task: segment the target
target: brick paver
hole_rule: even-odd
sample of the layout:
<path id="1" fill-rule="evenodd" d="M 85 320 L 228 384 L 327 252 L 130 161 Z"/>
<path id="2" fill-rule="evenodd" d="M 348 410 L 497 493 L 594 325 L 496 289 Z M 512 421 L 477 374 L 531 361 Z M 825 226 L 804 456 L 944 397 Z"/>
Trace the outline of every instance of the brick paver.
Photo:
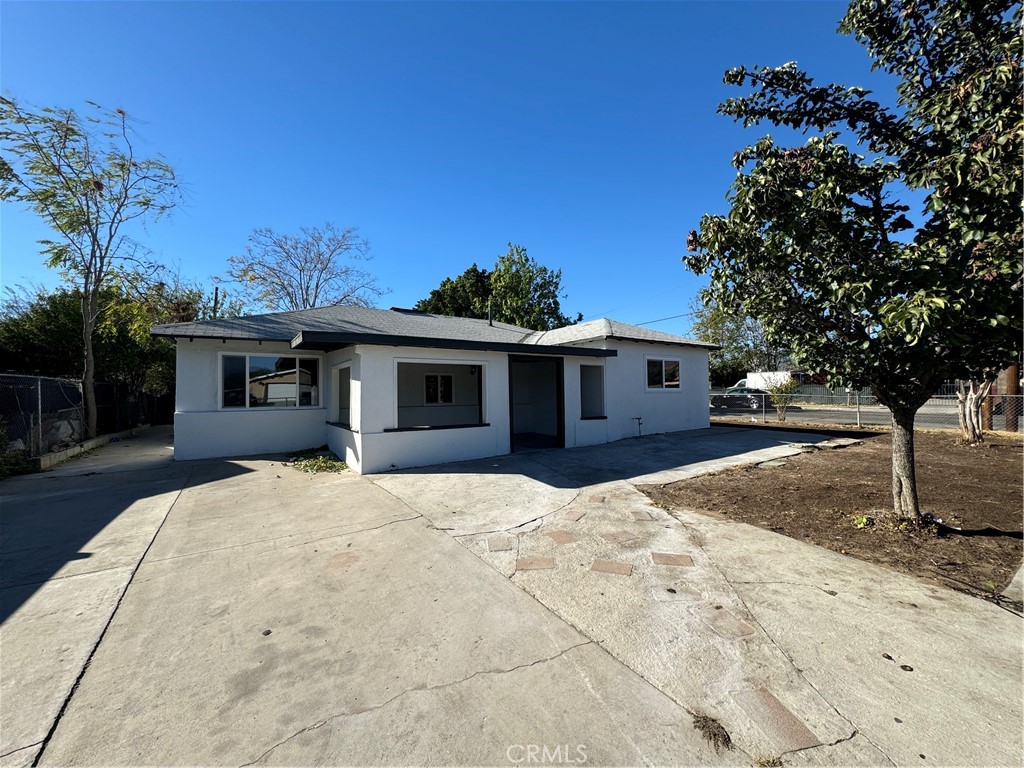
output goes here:
<path id="1" fill-rule="evenodd" d="M 618 575 L 631 576 L 633 566 L 629 564 L 616 561 L 600 560 L 594 560 L 591 567 L 591 571 Z"/>
<path id="2" fill-rule="evenodd" d="M 570 532 L 562 530 L 552 530 L 550 531 L 546 531 L 546 535 L 552 539 L 556 544 L 561 545 L 573 543 L 576 541 L 576 537 Z"/>
<path id="3" fill-rule="evenodd" d="M 775 738 L 779 752 L 786 752 L 820 746 L 821 742 L 813 732 L 769 691 L 763 688 L 752 689 L 732 693 L 733 698 L 748 716 L 764 731 Z"/>
<path id="4" fill-rule="evenodd" d="M 685 554 L 652 552 L 651 556 L 654 563 L 660 565 L 684 567 L 689 567 L 694 565 L 691 556 Z"/>
<path id="5" fill-rule="evenodd" d="M 526 558 L 520 558 L 516 560 L 516 571 L 555 569 L 555 560 L 551 557 L 528 557 Z"/>

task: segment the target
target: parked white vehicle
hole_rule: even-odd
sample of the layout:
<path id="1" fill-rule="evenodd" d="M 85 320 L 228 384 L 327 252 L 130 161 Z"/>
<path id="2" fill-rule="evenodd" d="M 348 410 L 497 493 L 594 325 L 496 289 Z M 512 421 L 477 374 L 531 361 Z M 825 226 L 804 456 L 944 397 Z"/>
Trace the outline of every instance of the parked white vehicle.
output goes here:
<path id="1" fill-rule="evenodd" d="M 778 386 L 786 383 L 795 376 L 800 377 L 800 372 L 782 371 L 776 371 L 772 372 L 748 372 L 746 378 L 740 380 L 729 389 L 733 389 L 742 387 L 749 388 L 766 390 L 773 386 Z"/>

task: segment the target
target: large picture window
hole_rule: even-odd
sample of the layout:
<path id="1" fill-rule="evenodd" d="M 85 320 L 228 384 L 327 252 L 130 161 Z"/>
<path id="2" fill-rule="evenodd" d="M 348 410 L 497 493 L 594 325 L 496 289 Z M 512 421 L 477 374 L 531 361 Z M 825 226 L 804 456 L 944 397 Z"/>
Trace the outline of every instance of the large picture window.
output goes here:
<path id="1" fill-rule="evenodd" d="M 648 358 L 646 362 L 647 372 L 647 389 L 680 389 L 680 364 L 679 360 L 668 359 Z"/>
<path id="2" fill-rule="evenodd" d="M 319 405 L 319 359 L 289 356 L 283 357 L 263 355 L 222 355 L 222 384 L 221 403 L 223 408 L 279 408 L 314 407 Z"/>

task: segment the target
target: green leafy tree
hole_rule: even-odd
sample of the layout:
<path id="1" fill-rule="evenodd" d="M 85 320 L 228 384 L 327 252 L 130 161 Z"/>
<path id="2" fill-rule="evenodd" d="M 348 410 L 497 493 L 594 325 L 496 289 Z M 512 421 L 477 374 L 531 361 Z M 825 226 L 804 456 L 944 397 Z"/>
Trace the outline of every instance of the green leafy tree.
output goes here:
<path id="1" fill-rule="evenodd" d="M 455 279 L 446 278 L 428 297 L 416 303 L 415 308 L 421 311 L 460 317 L 486 318 L 490 315 L 494 320 L 536 330 L 548 330 L 579 322 L 582 314 L 572 320 L 561 312 L 561 270 L 553 270 L 540 264 L 527 254 L 526 248 L 509 243 L 507 253 L 499 257 L 492 271 L 480 269 L 474 264 Z"/>
<path id="2" fill-rule="evenodd" d="M 273 311 L 288 311 L 335 305 L 372 307 L 375 299 L 387 292 L 378 287 L 376 278 L 357 263 L 371 260 L 368 242 L 359 237 L 355 227 L 340 229 L 328 222 L 322 227 L 301 228 L 299 234 L 281 234 L 269 228 L 256 228 L 251 235 L 244 254 L 230 257 L 228 274 L 231 279 L 241 285 L 244 299 Z"/>
<path id="3" fill-rule="evenodd" d="M 434 314 L 482 319 L 488 316 L 488 302 L 491 296 L 491 274 L 485 269 L 479 269 L 475 263 L 455 279 L 445 278 L 437 288 L 432 290 L 427 298 L 419 300 L 413 307 L 417 310 Z"/>
<path id="4" fill-rule="evenodd" d="M 99 296 L 99 311 L 94 339 L 95 372 L 97 380 L 122 384 L 131 392 L 146 392 L 157 395 L 173 391 L 175 370 L 175 349 L 168 340 L 150 336 L 153 323 L 183 322 L 213 318 L 212 293 L 192 284 L 175 283 L 155 283 L 142 296 L 130 295 L 124 285 L 110 285 Z M 64 288 L 53 291 L 8 288 L 0 309 L 0 371 L 59 377 L 73 377 L 82 360 L 82 335 L 81 294 L 77 289 Z M 244 310 L 237 300 L 228 298 L 217 310 L 220 317 L 236 316 Z"/>
<path id="5" fill-rule="evenodd" d="M 25 204 L 52 228 L 56 237 L 39 242 L 49 267 L 59 269 L 80 296 L 82 355 L 80 366 L 88 436 L 96 434 L 95 343 L 104 290 L 135 272 L 151 270 L 144 247 L 130 236 L 132 229 L 169 211 L 179 200 L 178 184 L 172 168 L 159 156 L 138 157 L 127 114 L 121 109 L 109 111 L 91 103 L 84 114 L 71 109 L 28 109 L 11 99 L 0 97 L 0 199 Z"/>
<path id="6" fill-rule="evenodd" d="M 788 352 L 767 337 L 762 323 L 757 319 L 729 312 L 717 303 L 706 304 L 698 298 L 691 306 L 693 320 L 689 334 L 699 340 L 719 345 L 721 349 L 710 352 L 709 370 L 712 386 L 727 386 L 746 376 L 750 371 L 780 371 L 788 361 Z"/>
<path id="7" fill-rule="evenodd" d="M 527 254 L 526 248 L 509 243 L 507 253 L 499 258 L 491 275 L 492 299 L 495 318 L 511 324 L 536 330 L 548 330 L 582 321 L 582 314 L 572 319 L 562 313 L 560 304 L 562 272 L 541 265 Z"/>
<path id="8" fill-rule="evenodd" d="M 1018 356 L 1021 345 L 1021 166 L 1024 131 L 1021 89 L 1021 9 L 1019 3 L 958 0 L 853 0 L 839 28 L 864 44 L 875 66 L 897 78 L 898 105 L 890 108 L 872 99 L 865 89 L 834 84 L 819 86 L 793 63 L 774 68 L 729 70 L 725 82 L 753 90 L 748 96 L 724 101 L 719 110 L 748 126 L 766 122 L 814 134 L 802 147 L 783 148 L 767 136 L 734 156 L 738 174 L 728 196 L 731 208 L 727 215 L 705 215 L 688 240 L 687 266 L 712 278 L 706 295 L 731 311 L 758 319 L 771 339 L 789 343 L 796 363 L 826 375 L 831 386 L 867 385 L 892 414 L 892 495 L 896 517 L 919 521 L 913 438 L 914 415 L 944 379 L 986 378 Z M 898 197 L 908 191 L 924 194 L 924 209 L 914 211 Z"/>

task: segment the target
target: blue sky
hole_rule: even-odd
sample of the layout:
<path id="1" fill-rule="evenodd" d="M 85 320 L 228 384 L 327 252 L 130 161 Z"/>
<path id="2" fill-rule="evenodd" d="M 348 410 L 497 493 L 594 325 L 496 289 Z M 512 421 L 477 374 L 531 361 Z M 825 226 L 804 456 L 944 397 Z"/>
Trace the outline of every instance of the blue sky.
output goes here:
<path id="1" fill-rule="evenodd" d="M 183 276 L 203 280 L 225 271 L 227 257 L 240 252 L 254 226 L 288 231 L 329 221 L 359 228 L 376 255 L 369 267 L 391 291 L 378 305 L 408 306 L 474 262 L 488 269 L 511 241 L 524 245 L 538 262 L 563 270 L 563 311 L 639 323 L 684 313 L 703 284 L 680 264 L 686 235 L 703 213 L 724 211 L 733 152 L 770 129 L 744 129 L 714 112 L 721 99 L 741 92 L 721 84 L 723 70 L 741 64 L 777 65 L 794 59 L 819 79 L 886 88 L 856 41 L 834 33 L 846 5 L 833 2 L 503 3 L 9 2 L 0 3 L 0 87 L 5 95 L 41 106 L 80 106 L 85 99 L 125 109 L 134 117 L 144 151 L 164 154 L 186 186 L 186 201 L 173 215 L 148 227 L 142 238 L 160 260 L 179 267 Z M 0 209 L 3 284 L 60 282 L 43 264 L 35 241 L 48 233 L 33 215 L 6 203 Z M 690 320 L 681 318 L 651 326 L 669 332 L 686 332 Z"/>

